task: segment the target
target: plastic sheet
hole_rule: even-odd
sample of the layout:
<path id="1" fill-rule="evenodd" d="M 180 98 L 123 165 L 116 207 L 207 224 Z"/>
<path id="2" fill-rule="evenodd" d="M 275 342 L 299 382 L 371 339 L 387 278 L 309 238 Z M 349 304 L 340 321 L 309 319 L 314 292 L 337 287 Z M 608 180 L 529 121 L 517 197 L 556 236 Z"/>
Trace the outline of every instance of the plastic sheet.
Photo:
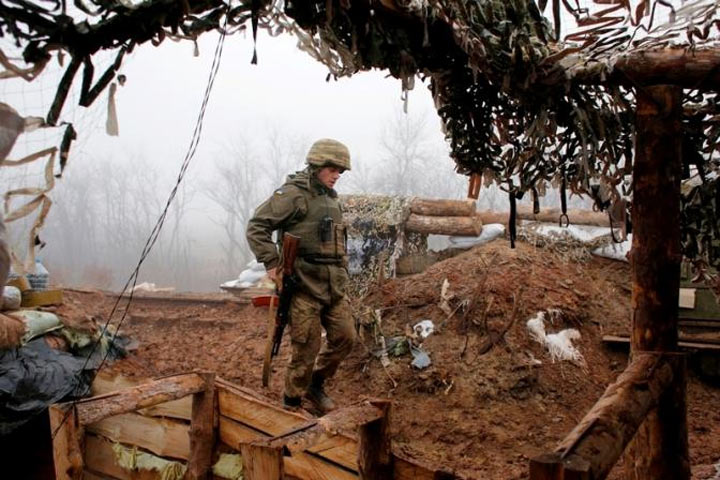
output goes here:
<path id="1" fill-rule="evenodd" d="M 44 411 L 50 404 L 79 397 L 89 392 L 89 384 L 92 369 L 97 365 L 92 361 L 85 365 L 85 359 L 50 348 L 43 339 L 39 337 L 20 348 L 0 351 L 0 435 L 5 435 L 34 416 Z"/>

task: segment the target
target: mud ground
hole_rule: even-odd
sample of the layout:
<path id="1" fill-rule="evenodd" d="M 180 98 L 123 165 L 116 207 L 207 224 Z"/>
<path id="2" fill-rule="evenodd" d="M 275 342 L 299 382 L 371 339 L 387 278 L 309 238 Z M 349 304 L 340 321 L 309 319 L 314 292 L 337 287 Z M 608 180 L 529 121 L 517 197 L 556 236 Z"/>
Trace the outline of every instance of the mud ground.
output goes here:
<path id="1" fill-rule="evenodd" d="M 328 388 L 340 405 L 350 404 L 363 397 L 388 397 L 395 401 L 392 414 L 393 443 L 411 456 L 449 467 L 473 479 L 526 479 L 529 458 L 552 449 L 573 428 L 627 364 L 627 351 L 602 345 L 602 334 L 627 331 L 630 317 L 630 272 L 628 264 L 597 258 L 581 264 L 520 242 L 513 251 L 505 240 L 498 240 L 436 264 L 421 274 L 388 280 L 372 289 L 366 297 L 353 300 L 355 317 L 363 337 Z M 124 375 L 144 377 L 166 375 L 195 369 L 212 370 L 222 377 L 273 398 L 281 399 L 285 363 L 290 351 L 285 343 L 276 359 L 269 389 L 261 386 L 261 371 L 268 310 L 238 303 L 231 295 L 177 295 L 172 298 L 136 297 L 121 325 L 121 331 L 139 342 L 129 357 L 104 368 Z M 701 379 L 691 370 L 688 381 L 688 404 L 690 451 L 694 479 L 717 478 L 714 465 L 720 463 L 720 387 Z M 563 315 L 547 328 L 549 334 L 564 328 L 575 328 L 583 335 L 577 344 L 586 362 L 553 361 L 547 351 L 531 338 L 524 323 L 539 310 L 559 309 Z M 403 335 L 420 319 L 432 319 L 437 330 L 421 343 L 433 362 L 431 366 L 421 371 L 410 366 L 411 355 L 391 356 L 386 369 L 372 353 L 380 330 L 385 336 Z M 78 323 L 106 319 L 115 299 L 102 292 L 67 290 L 66 304 L 57 312 Z M 446 278 L 455 297 L 448 303 L 455 311 L 450 317 L 439 307 L 441 286 Z M 609 478 L 620 478 L 622 467 L 619 463 Z M 375 309 L 380 309 L 382 321 L 373 323 Z M 123 304 L 111 323 L 118 324 Z"/>

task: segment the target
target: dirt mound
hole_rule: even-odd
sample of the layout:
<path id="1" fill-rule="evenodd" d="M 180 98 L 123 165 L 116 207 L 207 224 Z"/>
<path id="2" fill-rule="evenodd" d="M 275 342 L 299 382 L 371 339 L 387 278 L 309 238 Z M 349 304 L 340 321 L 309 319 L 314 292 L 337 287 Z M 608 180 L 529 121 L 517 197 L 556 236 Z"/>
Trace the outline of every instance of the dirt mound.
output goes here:
<path id="1" fill-rule="evenodd" d="M 627 364 L 626 352 L 606 350 L 600 339 L 604 331 L 627 330 L 630 319 L 630 272 L 628 264 L 597 258 L 579 264 L 520 242 L 515 250 L 502 240 L 471 250 L 431 266 L 424 273 L 387 281 L 353 302 L 356 319 L 362 324 L 363 338 L 328 387 L 340 405 L 353 403 L 362 396 L 389 397 L 395 400 L 392 423 L 394 444 L 410 455 L 453 468 L 471 479 L 525 479 L 529 458 L 552 448 L 570 431 Z M 109 367 L 124 375 L 157 376 L 195 369 L 211 370 L 229 380 L 279 400 L 282 394 L 284 369 L 291 352 L 286 342 L 282 345 L 268 389 L 262 389 L 260 378 L 268 311 L 225 301 L 180 298 L 176 301 L 140 301 L 133 305 L 122 329 L 141 344 L 132 356 Z M 720 459 L 720 413 L 706 406 L 720 404 L 720 390 L 699 382 L 690 375 L 688 404 L 692 463 L 708 469 Z M 549 352 L 529 335 L 525 322 L 540 310 L 557 309 L 564 313 L 546 325 L 548 333 L 575 327 L 582 336 L 576 343 L 586 362 L 552 361 Z M 437 330 L 421 343 L 433 363 L 421 371 L 410 366 L 412 355 L 392 356 L 386 368 L 373 353 L 380 330 L 386 337 L 403 336 L 421 319 L 432 320 Z M 87 313 L 110 308 L 112 299 L 70 292 L 69 296 L 86 305 Z M 454 297 L 448 301 L 450 316 L 440 307 L 442 283 L 446 278 Z M 380 310 L 380 328 L 373 324 L 375 310 Z"/>

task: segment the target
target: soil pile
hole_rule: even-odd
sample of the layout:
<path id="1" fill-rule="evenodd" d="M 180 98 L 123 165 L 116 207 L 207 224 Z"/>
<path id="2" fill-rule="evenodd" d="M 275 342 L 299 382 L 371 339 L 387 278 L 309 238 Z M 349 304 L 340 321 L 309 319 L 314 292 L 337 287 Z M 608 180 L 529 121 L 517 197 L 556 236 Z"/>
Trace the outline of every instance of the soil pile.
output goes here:
<path id="1" fill-rule="evenodd" d="M 595 257 L 581 264 L 519 242 L 515 250 L 501 240 L 468 251 L 433 265 L 421 274 L 389 280 L 353 303 L 362 339 L 328 387 L 340 405 L 350 404 L 362 397 L 388 397 L 395 400 L 392 420 L 394 444 L 410 455 L 457 470 L 471 479 L 526 479 L 528 459 L 552 448 L 573 428 L 627 364 L 627 352 L 609 350 L 601 344 L 602 332 L 627 330 L 630 317 L 630 272 L 628 264 Z M 260 380 L 268 310 L 239 304 L 229 297 L 195 298 L 176 296 L 165 299 L 136 298 L 121 330 L 140 343 L 132 356 L 105 368 L 130 376 L 157 376 L 197 369 L 211 370 L 229 380 L 280 400 L 282 394 L 284 367 L 289 358 L 289 345 L 283 343 L 268 389 L 262 389 Z M 720 458 L 720 410 L 707 406 L 720 404 L 720 389 L 699 382 L 691 373 L 689 381 L 689 410 L 691 458 L 696 478 L 709 478 Z M 579 331 L 582 337 L 575 342 L 585 362 L 556 361 L 529 333 L 525 322 L 539 311 L 558 310 L 562 313 L 548 316 L 547 334 L 571 327 Z M 433 321 L 436 330 L 421 343 L 433 363 L 422 371 L 411 367 L 412 355 L 390 356 L 386 367 L 374 353 L 381 333 L 388 337 L 402 337 L 412 332 L 412 326 L 424 319 Z M 107 315 L 113 298 L 68 291 L 72 300 L 83 304 L 87 315 Z M 440 308 L 443 281 L 449 284 L 448 308 Z"/>

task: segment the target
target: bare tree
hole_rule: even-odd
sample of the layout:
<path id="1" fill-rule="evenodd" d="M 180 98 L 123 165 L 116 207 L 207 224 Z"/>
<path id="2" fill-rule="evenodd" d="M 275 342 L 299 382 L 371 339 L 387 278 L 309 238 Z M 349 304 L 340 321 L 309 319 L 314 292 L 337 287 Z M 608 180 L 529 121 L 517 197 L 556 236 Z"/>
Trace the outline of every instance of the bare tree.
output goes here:
<path id="1" fill-rule="evenodd" d="M 210 200 L 220 207 L 223 213 L 223 219 L 215 222 L 222 228 L 225 238 L 221 245 L 223 252 L 223 274 L 230 278 L 237 275 L 243 266 L 251 257 L 251 253 L 245 239 L 245 228 L 255 208 L 259 203 L 263 195 L 268 190 L 259 180 L 261 176 L 258 161 L 247 142 L 243 139 L 237 141 L 232 147 L 226 148 L 221 160 L 216 163 L 216 173 L 213 181 L 204 188 L 204 192 Z"/>
<path id="2" fill-rule="evenodd" d="M 464 177 L 456 174 L 446 146 L 441 137 L 432 135 L 429 131 L 426 114 L 404 114 L 397 112 L 387 124 L 381 136 L 382 164 L 375 171 L 373 184 L 378 192 L 399 195 L 417 195 L 434 197 L 457 198 L 465 194 L 463 190 Z"/>

